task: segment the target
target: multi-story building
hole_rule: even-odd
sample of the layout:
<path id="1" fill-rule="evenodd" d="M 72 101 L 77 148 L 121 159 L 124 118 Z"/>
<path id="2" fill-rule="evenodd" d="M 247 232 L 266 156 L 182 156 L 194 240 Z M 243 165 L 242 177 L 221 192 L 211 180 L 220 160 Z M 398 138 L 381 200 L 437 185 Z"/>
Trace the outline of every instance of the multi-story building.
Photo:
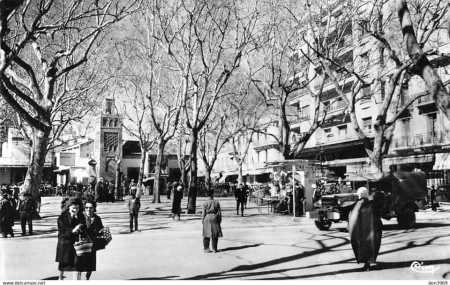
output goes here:
<path id="1" fill-rule="evenodd" d="M 437 110 L 435 103 L 420 77 L 411 77 L 408 83 L 402 85 L 402 93 L 398 103 L 401 108 L 411 98 L 419 95 L 423 95 L 417 100 L 402 114 L 395 124 L 392 141 L 388 153 L 383 159 L 383 171 L 388 171 L 390 165 L 396 165 L 397 169 L 404 170 L 421 169 L 427 173 L 429 184 L 448 183 L 448 170 L 450 166 L 450 161 L 448 153 L 450 145 L 450 124 L 443 114 Z M 321 117 L 326 112 L 325 122 L 316 132 L 298 158 L 313 159 L 318 160 L 337 175 L 342 177 L 346 175 L 355 174 L 366 176 L 376 172 L 376 168 L 371 164 L 362 142 L 358 137 L 350 122 L 350 118 L 344 111 L 346 105 L 332 82 L 326 80 L 321 99 Z M 369 77 L 375 75 L 380 77 L 371 86 L 363 89 L 361 99 L 356 104 L 355 112 L 360 126 L 367 137 L 373 140 L 374 135 L 373 124 L 383 103 L 387 90 L 388 77 L 392 74 L 392 70 L 387 59 L 387 55 L 380 51 L 380 44 L 372 37 L 364 34 L 354 23 L 347 33 L 338 60 L 358 73 Z M 300 91 L 290 104 L 297 107 L 300 118 L 295 126 L 301 130 L 306 128 L 310 125 L 314 110 L 312 98 L 308 92 Z M 436 37 L 440 52 L 449 51 L 449 46 L 441 43 L 448 43 L 448 36 L 444 33 L 439 33 Z M 349 100 L 352 84 L 356 79 L 352 76 L 345 76 L 344 91 Z M 450 81 L 450 77 L 445 67 L 438 71 L 446 86 Z M 318 84 L 312 87 L 317 89 Z M 312 65 L 313 71 L 316 66 Z M 339 83 L 344 84 L 344 80 Z"/>
<path id="2" fill-rule="evenodd" d="M 396 121 L 388 154 L 383 157 L 383 171 L 388 171 L 390 165 L 395 165 L 400 170 L 408 170 L 420 169 L 427 173 L 428 184 L 449 184 L 450 164 L 450 122 L 437 108 L 434 101 L 421 78 L 415 76 L 402 86 L 402 93 L 398 103 L 400 107 L 417 95 L 421 95 Z M 305 148 L 296 158 L 319 161 L 323 169 L 341 177 L 356 175 L 368 177 L 377 172 L 377 168 L 372 165 L 362 142 L 353 128 L 348 113 L 344 112 L 346 108 L 345 100 L 340 96 L 331 80 L 326 79 L 321 98 L 321 119 L 325 115 L 325 121 L 309 140 Z M 356 103 L 355 111 L 359 126 L 372 142 L 375 134 L 373 125 L 386 94 L 389 77 L 393 70 L 386 52 L 381 52 L 380 45 L 374 38 L 362 31 L 359 24 L 350 21 L 350 28 L 346 29 L 338 52 L 337 61 L 365 76 L 380 77 L 372 85 L 361 90 L 361 99 Z M 282 158 L 273 139 L 269 135 L 254 135 L 252 144 L 244 166 L 244 174 L 267 172 L 266 163 Z M 310 127 L 315 111 L 314 100 L 308 90 L 304 89 L 299 91 L 291 98 L 290 105 L 297 108 L 297 115 L 291 126 L 296 133 L 291 134 L 294 140 Z M 231 150 L 227 149 L 220 155 L 214 172 L 237 176 L 237 166 L 232 160 Z M 442 53 L 449 52 L 448 36 L 445 32 L 439 32 L 432 41 Z M 341 81 L 345 95 L 350 99 L 351 88 L 355 78 L 351 75 L 344 75 Z M 440 68 L 438 72 L 447 87 L 450 82 L 449 68 Z M 319 65 L 312 64 L 307 68 L 310 75 L 318 71 Z M 317 79 L 310 87 L 317 92 L 321 83 Z M 339 5 L 336 5 L 335 15 L 339 15 Z M 278 128 L 274 127 L 271 131 L 278 132 Z"/>

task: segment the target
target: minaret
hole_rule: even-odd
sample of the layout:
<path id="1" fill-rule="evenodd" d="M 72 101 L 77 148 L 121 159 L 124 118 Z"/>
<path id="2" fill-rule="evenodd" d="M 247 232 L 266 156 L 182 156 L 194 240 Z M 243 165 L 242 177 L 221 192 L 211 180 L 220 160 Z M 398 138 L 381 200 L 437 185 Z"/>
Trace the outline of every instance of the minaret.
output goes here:
<path id="1" fill-rule="evenodd" d="M 102 110 L 99 123 L 100 127 L 96 133 L 95 146 L 95 158 L 97 162 L 97 173 L 98 177 L 103 177 L 104 179 L 114 183 L 116 170 L 116 159 L 122 159 L 122 119 L 115 108 L 114 99 L 108 98 L 103 103 Z"/>

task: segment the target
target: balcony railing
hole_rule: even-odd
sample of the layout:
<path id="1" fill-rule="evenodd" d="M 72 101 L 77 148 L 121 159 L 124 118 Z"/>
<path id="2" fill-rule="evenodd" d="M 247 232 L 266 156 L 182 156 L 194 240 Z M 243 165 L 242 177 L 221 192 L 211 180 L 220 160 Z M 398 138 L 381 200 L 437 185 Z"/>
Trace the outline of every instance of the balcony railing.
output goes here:
<path id="1" fill-rule="evenodd" d="M 419 105 L 420 104 L 425 104 L 433 102 L 434 100 L 431 94 L 427 94 L 427 95 L 419 97 L 417 101 Z"/>
<path id="2" fill-rule="evenodd" d="M 404 136 L 399 137 L 394 140 L 394 148 L 408 148 L 417 146 L 436 145 L 442 144 L 450 142 L 450 134 L 447 132 L 427 132 L 423 133 L 414 135 Z"/>
<path id="3" fill-rule="evenodd" d="M 327 144 L 336 143 L 347 141 L 354 139 L 356 139 L 356 137 L 349 134 L 341 135 L 328 134 L 326 135 L 320 135 L 316 137 L 316 143 L 319 145 Z"/>
<path id="4" fill-rule="evenodd" d="M 337 103 L 324 107 L 321 108 L 321 115 L 322 117 L 325 113 L 326 110 L 327 115 L 328 115 L 335 112 L 340 111 L 346 108 L 346 106 L 345 102 L 341 102 Z"/>

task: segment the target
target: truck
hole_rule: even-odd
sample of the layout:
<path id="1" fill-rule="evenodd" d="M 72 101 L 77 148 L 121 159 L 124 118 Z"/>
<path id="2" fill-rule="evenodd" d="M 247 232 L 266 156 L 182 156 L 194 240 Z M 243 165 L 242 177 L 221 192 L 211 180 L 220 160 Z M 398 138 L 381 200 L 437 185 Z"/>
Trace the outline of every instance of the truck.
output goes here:
<path id="1" fill-rule="evenodd" d="M 369 189 L 378 215 L 383 218 L 388 220 L 395 217 L 400 227 L 405 228 L 412 228 L 416 220 L 415 214 L 424 203 L 427 193 L 425 175 L 423 172 L 400 172 L 390 174 L 377 179 L 368 179 L 365 186 Z M 321 195 L 316 195 L 315 209 L 308 215 L 315 220 L 316 227 L 320 230 L 328 230 L 334 222 L 348 221 L 349 214 L 358 199 L 355 186 L 352 193 L 337 193 Z"/>

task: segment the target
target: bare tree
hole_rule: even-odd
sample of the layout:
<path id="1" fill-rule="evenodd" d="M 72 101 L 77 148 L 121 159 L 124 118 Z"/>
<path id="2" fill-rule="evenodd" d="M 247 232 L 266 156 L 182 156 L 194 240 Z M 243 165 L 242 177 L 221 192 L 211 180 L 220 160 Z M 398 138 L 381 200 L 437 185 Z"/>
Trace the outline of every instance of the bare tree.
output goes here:
<path id="1" fill-rule="evenodd" d="M 404 42 L 409 58 L 412 62 L 412 66 L 408 70 L 413 75 L 417 75 L 422 78 L 435 101 L 438 108 L 450 119 L 450 94 L 444 86 L 441 78 L 434 68 L 437 66 L 444 66 L 450 64 L 450 55 L 445 55 L 439 60 L 433 62 L 428 59 L 428 55 L 424 52 L 423 48 L 434 34 L 443 29 L 444 19 L 448 12 L 448 4 L 443 1 L 414 1 L 413 5 L 422 17 L 416 17 L 419 37 L 417 37 L 414 27 L 413 18 L 409 10 L 407 1 L 403 0 L 396 0 L 396 11 L 399 19 Z M 435 50 L 430 54 L 436 54 Z"/>
<path id="2" fill-rule="evenodd" d="M 337 92 L 347 104 L 347 108 L 353 128 L 362 141 L 373 166 L 381 173 L 383 156 L 387 154 L 392 140 L 395 123 L 418 98 L 424 95 L 418 94 L 412 97 L 405 93 L 403 87 L 408 85 L 412 76 L 417 75 L 417 70 L 425 68 L 433 81 L 438 79 L 428 67 L 422 66 L 424 58 L 420 61 L 405 57 L 401 49 L 402 44 L 398 36 L 399 29 L 393 21 L 392 9 L 388 5 L 388 1 L 370 1 L 366 3 L 359 3 L 348 1 L 339 8 L 340 13 L 336 13 L 338 7 L 325 4 L 321 5 L 317 3 L 307 5 L 308 16 L 306 20 L 309 30 L 309 34 L 303 37 L 306 47 L 303 53 L 305 57 L 308 52 L 313 56 L 308 58 L 310 63 L 318 65 L 320 70 L 326 75 L 326 79 L 333 84 Z M 433 34 L 438 32 L 439 22 L 442 18 L 438 6 L 431 5 L 426 9 L 415 9 L 423 46 L 429 45 Z M 356 114 L 356 104 L 363 100 L 370 100 L 377 102 L 378 112 L 373 125 L 373 134 L 361 127 L 360 120 Z M 353 53 L 358 51 L 357 46 L 358 41 L 364 38 L 364 34 L 370 35 L 373 40 L 369 43 L 376 47 L 376 52 L 371 57 L 366 53 L 354 54 L 350 57 L 344 55 L 345 48 L 351 45 Z M 445 92 L 439 86 L 434 94 Z M 364 92 L 370 88 L 372 92 Z M 411 31 L 412 27 L 405 29 Z"/>
<path id="3" fill-rule="evenodd" d="M 292 159 L 300 153 L 312 135 L 323 121 L 324 116 L 320 116 L 321 96 L 323 84 L 316 90 L 311 86 L 313 82 L 324 79 L 318 74 L 309 75 L 307 62 L 298 51 L 302 43 L 301 36 L 304 30 L 297 19 L 291 16 L 300 12 L 298 4 L 290 5 L 284 1 L 274 2 L 270 1 L 265 3 L 267 21 L 264 27 L 264 36 L 261 40 L 261 48 L 248 60 L 249 72 L 257 92 L 264 98 L 269 110 L 276 116 L 279 128 L 278 133 L 265 132 L 262 126 L 254 131 L 268 135 L 274 138 L 284 159 Z M 303 129 L 297 126 L 293 129 L 294 125 L 299 123 L 299 118 L 308 116 L 311 114 L 301 114 L 298 109 L 290 106 L 292 99 L 301 93 L 310 93 L 314 99 L 313 103 L 314 113 L 311 123 L 307 129 Z M 295 140 L 293 134 L 299 135 Z"/>
<path id="4" fill-rule="evenodd" d="M 186 130 L 185 124 L 182 123 L 184 118 L 180 119 L 180 124 L 176 132 L 174 139 L 176 142 L 176 150 L 178 165 L 181 174 L 180 178 L 180 182 L 183 186 L 183 188 L 188 188 L 188 182 L 187 178 L 190 166 L 189 151 L 189 134 Z"/>
<path id="5" fill-rule="evenodd" d="M 145 93 L 141 88 L 141 86 L 137 83 L 126 85 L 124 85 L 124 97 L 128 99 L 123 101 L 123 107 L 122 111 L 125 121 L 123 125 L 126 131 L 134 137 L 138 139 L 140 147 L 141 154 L 138 183 L 137 182 L 139 189 L 142 185 L 143 178 L 145 171 L 145 164 L 149 153 L 157 143 L 157 139 L 154 133 L 148 107 L 146 100 Z M 121 82 L 122 85 L 130 81 L 126 82 Z"/>
<path id="6" fill-rule="evenodd" d="M 140 101 L 145 109 L 142 116 L 147 118 L 150 123 L 155 134 L 156 146 L 157 153 L 155 166 L 153 196 L 153 203 L 160 203 L 161 169 L 165 148 L 167 144 L 174 136 L 179 123 L 182 104 L 180 88 L 181 84 L 175 82 L 171 69 L 166 68 L 166 62 L 167 54 L 161 52 L 161 42 L 155 39 L 158 32 L 155 28 L 155 18 L 152 12 L 152 3 L 146 3 L 136 18 L 130 20 L 134 29 L 125 35 L 123 41 L 117 45 L 118 52 L 121 56 L 120 64 L 124 78 L 133 78 L 137 89 L 141 90 L 139 93 L 141 97 Z"/>
<path id="7" fill-rule="evenodd" d="M 161 32 L 159 37 L 172 61 L 172 68 L 178 71 L 180 80 L 183 84 L 183 96 L 185 121 L 190 133 L 190 168 L 188 202 L 188 213 L 195 213 L 197 192 L 197 161 L 198 139 L 199 133 L 207 122 L 219 98 L 223 93 L 223 88 L 240 64 L 242 56 L 248 51 L 250 44 L 254 42 L 253 36 L 258 18 L 258 14 L 255 7 L 250 4 L 242 8 L 235 0 L 215 2 L 183 0 L 185 1 L 170 1 L 164 5 L 161 1 L 156 1 L 155 10 Z"/>
<path id="8" fill-rule="evenodd" d="M 199 152 L 205 168 L 205 184 L 207 192 L 211 191 L 212 181 L 211 175 L 218 157 L 226 143 L 227 143 L 233 135 L 225 133 L 225 127 L 227 123 L 233 116 L 230 112 L 229 106 L 223 106 L 223 108 L 218 108 L 210 119 L 210 120 L 200 132 L 199 137 Z"/>
<path id="9" fill-rule="evenodd" d="M 31 159 L 24 185 L 24 191 L 30 191 L 35 196 L 41 180 L 44 162 L 50 140 L 50 135 L 52 131 L 57 134 L 61 132 L 61 128 L 54 129 L 55 121 L 61 118 L 64 108 L 58 109 L 60 98 L 69 93 L 78 94 L 77 88 L 82 88 L 71 75 L 85 66 L 90 60 L 89 56 L 95 49 L 102 32 L 121 19 L 134 12 L 139 1 L 118 1 L 114 0 L 96 1 L 66 1 L 42 0 L 34 1 L 2 1 L 2 8 L 0 14 L 0 72 L 1 76 L 0 91 L 1 95 L 33 130 L 33 142 Z M 64 128 L 64 119 L 60 123 Z"/>

